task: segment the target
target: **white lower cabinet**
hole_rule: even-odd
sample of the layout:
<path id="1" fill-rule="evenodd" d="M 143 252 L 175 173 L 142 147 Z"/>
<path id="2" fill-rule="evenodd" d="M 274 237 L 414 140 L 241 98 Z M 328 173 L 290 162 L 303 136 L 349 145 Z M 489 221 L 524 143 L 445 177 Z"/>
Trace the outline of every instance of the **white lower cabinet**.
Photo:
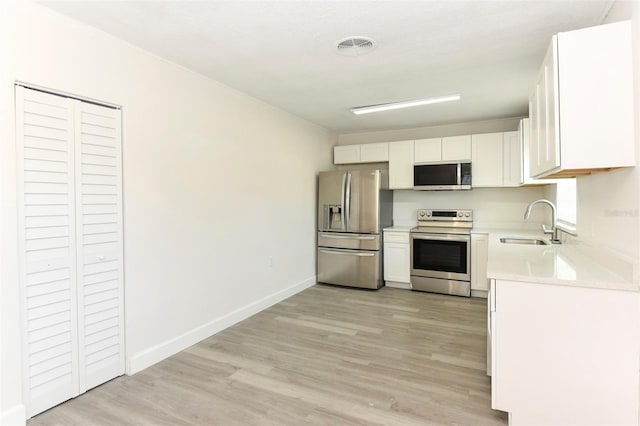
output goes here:
<path id="1" fill-rule="evenodd" d="M 488 248 L 488 234 L 480 233 L 471 233 L 471 286 L 472 296 L 485 296 L 489 289 L 487 274 Z"/>
<path id="2" fill-rule="evenodd" d="M 640 307 L 640 293 L 635 292 L 576 287 L 538 283 L 495 280 L 492 285 L 489 303 L 491 355 L 492 408 L 509 412 L 510 424 L 612 425 L 617 424 L 638 424 L 639 375 L 640 327 L 637 318 Z"/>
<path id="3" fill-rule="evenodd" d="M 404 232 L 384 231 L 384 248 L 383 252 L 384 262 L 384 275 L 385 285 L 389 287 L 404 288 L 408 289 L 411 288 L 410 279 L 410 254 L 409 233 L 408 230 Z"/>
<path id="4" fill-rule="evenodd" d="M 116 109 L 16 86 L 16 137 L 18 156 L 18 228 L 20 234 L 18 252 L 20 275 L 22 324 L 23 384 L 26 413 L 28 418 L 124 373 L 123 236 L 122 231 L 121 113 Z"/>

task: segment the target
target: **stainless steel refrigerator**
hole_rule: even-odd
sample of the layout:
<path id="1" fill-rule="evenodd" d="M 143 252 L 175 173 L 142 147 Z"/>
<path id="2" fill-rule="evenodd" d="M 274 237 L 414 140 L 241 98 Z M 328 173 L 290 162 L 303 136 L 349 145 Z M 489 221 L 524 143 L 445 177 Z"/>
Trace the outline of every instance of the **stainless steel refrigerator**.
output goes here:
<path id="1" fill-rule="evenodd" d="M 382 236 L 382 227 L 392 226 L 393 202 L 393 192 L 388 189 L 388 172 L 380 170 L 325 171 L 319 174 L 318 199 L 318 243 L 317 256 L 318 282 L 346 286 L 375 289 L 379 288 L 383 285 Z"/>

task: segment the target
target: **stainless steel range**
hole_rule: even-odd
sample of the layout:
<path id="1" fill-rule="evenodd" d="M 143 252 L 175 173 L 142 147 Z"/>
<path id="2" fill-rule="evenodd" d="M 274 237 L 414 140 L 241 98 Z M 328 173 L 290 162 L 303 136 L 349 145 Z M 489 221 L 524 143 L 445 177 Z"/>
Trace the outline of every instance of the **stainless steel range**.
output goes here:
<path id="1" fill-rule="evenodd" d="M 421 209 L 417 212 L 419 225 L 410 231 L 411 245 L 411 282 L 413 290 L 470 297 L 470 234 L 473 224 L 473 215 L 472 210 L 433 210 Z"/>

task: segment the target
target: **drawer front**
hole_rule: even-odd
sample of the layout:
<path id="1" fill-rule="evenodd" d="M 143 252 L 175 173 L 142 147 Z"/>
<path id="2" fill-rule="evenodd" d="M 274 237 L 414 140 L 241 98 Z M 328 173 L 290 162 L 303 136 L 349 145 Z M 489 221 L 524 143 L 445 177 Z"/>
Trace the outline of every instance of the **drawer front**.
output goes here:
<path id="1" fill-rule="evenodd" d="M 408 244 L 409 242 L 409 232 L 384 232 L 384 242 L 393 243 L 404 243 Z"/>
<path id="2" fill-rule="evenodd" d="M 380 256 L 380 252 L 373 251 L 373 252 L 324 248 L 318 248 L 317 260 L 318 274 L 317 278 L 318 282 L 339 285 L 375 289 L 382 286 L 382 281 Z"/>

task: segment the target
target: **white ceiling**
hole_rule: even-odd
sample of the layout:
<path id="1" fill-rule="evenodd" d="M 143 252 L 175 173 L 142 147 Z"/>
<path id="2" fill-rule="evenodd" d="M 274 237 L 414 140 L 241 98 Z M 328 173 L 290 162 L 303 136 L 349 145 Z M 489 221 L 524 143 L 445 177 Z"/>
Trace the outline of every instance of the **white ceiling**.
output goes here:
<path id="1" fill-rule="evenodd" d="M 611 0 L 565 1 L 427 1 L 378 0 L 374 1 L 42 1 L 46 6 L 97 28 L 280 108 L 340 133 L 427 126 L 458 122 L 527 115 L 529 93 L 551 37 L 555 33 L 600 24 L 611 4 Z M 462 101 L 359 116 L 348 111 L 352 107 L 443 95 L 461 93 Z M 373 37 L 378 46 L 364 56 L 348 57 L 335 53 L 335 42 L 352 35 Z"/>

